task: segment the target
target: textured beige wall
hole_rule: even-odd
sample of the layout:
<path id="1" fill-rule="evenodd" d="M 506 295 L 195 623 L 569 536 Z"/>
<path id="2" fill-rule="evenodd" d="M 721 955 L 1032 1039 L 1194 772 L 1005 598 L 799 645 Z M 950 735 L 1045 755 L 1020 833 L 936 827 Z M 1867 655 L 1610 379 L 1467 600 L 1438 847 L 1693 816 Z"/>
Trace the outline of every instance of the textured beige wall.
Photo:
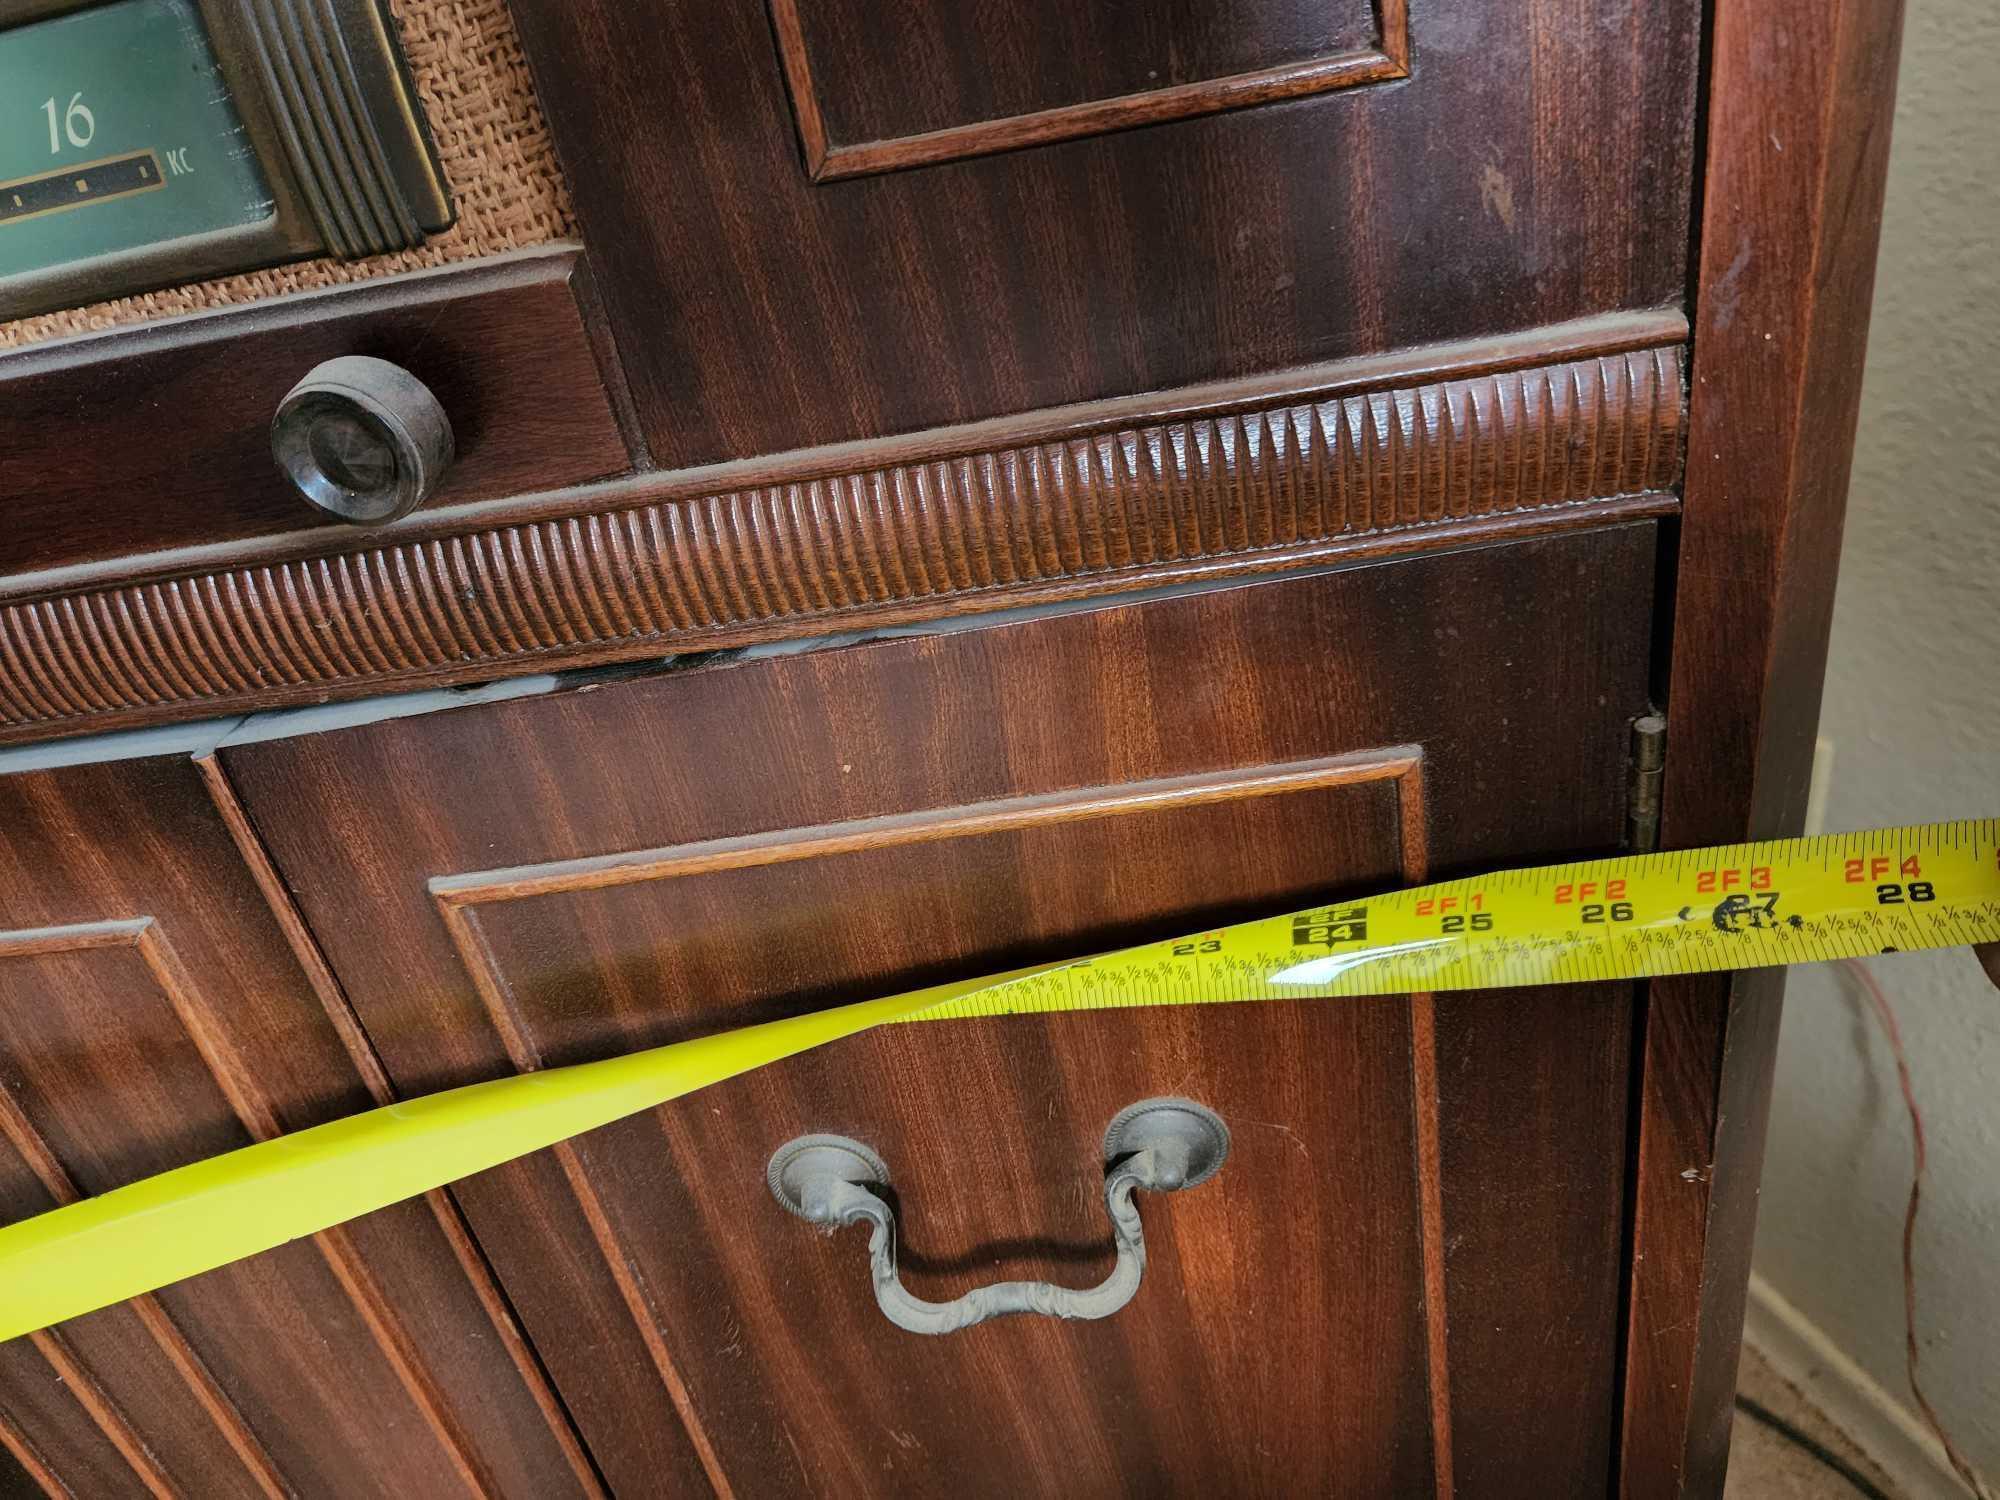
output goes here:
<path id="1" fill-rule="evenodd" d="M 2000 812 L 2000 402 L 1993 374 L 2000 355 L 2000 16 L 1993 0 L 1910 0 L 1884 231 L 1821 734 L 1833 743 L 1825 822 L 1827 831 Z M 1758 1270 L 1890 1391 L 1905 1397 L 1899 1243 L 1911 1159 L 1907 1125 L 1890 1057 L 1841 975 L 1801 969 L 1792 978 L 1780 1054 L 1756 1252 Z M 2000 1000 L 1963 951 L 1877 960 L 1873 968 L 1898 1006 L 1930 1137 L 1931 1163 L 1919 1233 L 1920 1325 L 1927 1391 L 1981 1469 L 2000 1477 Z"/>

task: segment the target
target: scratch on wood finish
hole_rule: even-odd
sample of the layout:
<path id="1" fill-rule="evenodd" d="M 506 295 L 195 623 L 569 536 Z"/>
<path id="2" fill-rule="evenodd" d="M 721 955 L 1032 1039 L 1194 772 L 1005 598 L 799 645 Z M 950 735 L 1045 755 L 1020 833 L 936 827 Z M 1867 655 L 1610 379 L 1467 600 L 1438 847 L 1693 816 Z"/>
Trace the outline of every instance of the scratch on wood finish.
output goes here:
<path id="1" fill-rule="evenodd" d="M 158 1500 L 177 1500 L 177 1493 L 162 1467 L 121 1411 L 90 1373 L 79 1363 L 67 1340 L 54 1330 L 42 1330 L 30 1336 L 30 1341 L 54 1371 L 58 1379 L 90 1417 L 147 1492 Z"/>
<path id="2" fill-rule="evenodd" d="M 239 1121 L 255 1140 L 269 1140 L 284 1132 L 282 1123 L 260 1083 L 213 1021 L 193 981 L 155 920 L 142 918 L 0 934 L 0 957 L 25 957 L 109 947 L 129 947 L 138 954 Z M 499 1492 L 425 1366 L 418 1346 L 342 1225 L 313 1237 L 316 1246 L 471 1495 L 487 1496 Z M 151 1294 L 135 1299 L 137 1313 L 264 1494 L 280 1498 L 292 1494 L 272 1459 Z M 34 1334 L 34 1342 L 149 1490 L 164 1497 L 176 1492 L 142 1443 L 93 1380 L 66 1356 L 59 1334 Z M 10 1097 L 0 1090 L 0 1130 L 59 1202 L 72 1202 L 81 1196 L 45 1141 Z"/>
<path id="3" fill-rule="evenodd" d="M 1443 1201 L 1443 1168 L 1438 1074 L 1436 1007 L 1433 993 L 1411 994 L 1411 1082 L 1429 1386 L 1433 1440 L 1434 1494 L 1437 1500 L 1452 1500 L 1455 1490 L 1448 1353 L 1447 1269 Z M 1430 877 L 1429 839 L 1421 747 L 1412 747 L 1412 759 L 1396 781 L 1401 839 L 1402 874 L 1406 885 L 1420 885 Z"/>
<path id="4" fill-rule="evenodd" d="M 1074 822 L 1386 781 L 1396 788 L 1402 876 L 1414 884 L 1428 873 L 1428 843 L 1423 751 L 1418 746 L 1395 746 L 1306 761 L 1016 797 L 954 807 L 516 867 L 433 877 L 428 883 L 435 906 L 487 1015 L 515 1068 L 526 1073 L 544 1066 L 541 1051 L 479 922 L 479 908 L 501 903 Z M 1416 1190 L 1420 1233 L 1435 1492 L 1443 1500 L 1453 1494 L 1436 1054 L 1429 995 L 1413 997 L 1410 1074 L 1416 1129 Z M 628 1312 L 719 1496 L 733 1494 L 729 1477 L 660 1327 L 660 1319 L 594 1183 L 587 1140 L 559 1143 L 554 1152 Z"/>
<path id="5" fill-rule="evenodd" d="M 791 95 L 808 173 L 818 182 L 967 158 L 1256 105 L 1409 76 L 1408 0 L 1377 0 L 1377 44 L 1288 62 L 1266 68 L 953 126 L 919 133 L 854 143 L 832 142 L 815 84 L 798 0 L 770 0 L 773 27 Z"/>
<path id="6" fill-rule="evenodd" d="M 1657 514 L 1682 465 L 1681 351 L 1670 346 L 1328 399 L 1284 402 L 442 537 L 26 601 L 0 607 L 0 742 L 499 674 L 525 668 L 630 658 L 1227 573 L 1266 571 L 1339 556 L 1403 550 L 1609 518 L 1603 499 L 1652 495 L 1640 508 Z"/>

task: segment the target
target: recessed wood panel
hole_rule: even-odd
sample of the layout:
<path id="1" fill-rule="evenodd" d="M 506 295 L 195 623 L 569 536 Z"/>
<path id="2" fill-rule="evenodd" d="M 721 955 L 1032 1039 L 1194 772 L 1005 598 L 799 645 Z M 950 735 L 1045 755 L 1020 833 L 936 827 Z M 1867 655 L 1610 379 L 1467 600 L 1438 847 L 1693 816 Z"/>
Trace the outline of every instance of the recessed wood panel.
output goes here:
<path id="1" fill-rule="evenodd" d="M 79 1495 L 277 1496 L 305 1493 L 596 1493 L 593 1477 L 453 1210 L 422 1199 L 0 1346 L 0 1438 L 30 1471 L 53 1474 Z M 186 761 L 120 763 L 0 777 L 0 1219 L 11 1222 L 181 1164 L 366 1107 L 372 1100 Z"/>
<path id="2" fill-rule="evenodd" d="M 644 1488 L 684 1444 L 735 1493 L 1038 1493 L 1068 1475 L 1069 1491 L 1429 1493 L 1453 1473 L 1581 1494 L 1609 1473 L 1630 999 L 1617 987 L 1494 1000 L 1210 1008 L 898 1029 L 776 1068 L 462 1183 L 460 1195 L 613 1488 Z M 1249 908 L 1616 844 L 1628 722 L 1644 705 L 1654 535 L 1643 524 L 912 640 L 733 665 L 221 753 L 401 1089 L 426 1090 L 1019 961 L 1217 922 Z M 891 1159 L 912 1281 L 932 1296 L 1011 1274 L 1094 1280 L 1108 1261 L 1095 1143 L 1113 1109 L 1147 1093 L 1203 1097 L 1232 1120 L 1241 1154 L 1207 1187 L 1143 1206 L 1155 1253 L 1139 1303 L 1090 1328 L 1021 1319 L 935 1342 L 889 1330 L 870 1300 L 860 1235 L 822 1239 L 772 1205 L 761 1178 L 768 1152 L 802 1130 L 870 1138 Z M 1537 1451 L 1521 1439 L 1556 1408 L 1566 1437 Z M 1496 1216 L 1486 1179 L 1504 1152 L 1516 1170 Z"/>
<path id="3" fill-rule="evenodd" d="M 1403 0 L 1386 0 L 1379 20 L 1374 0 L 1262 0 L 1219 7 L 1210 0 L 1169 0 L 1137 5 L 1117 0 L 983 6 L 908 3 L 888 10 L 863 0 L 770 0 L 774 24 L 810 169 L 822 179 L 917 165 L 1218 111 L 1404 75 L 1409 41 Z"/>
<path id="4" fill-rule="evenodd" d="M 637 27 L 624 0 L 570 0 L 516 11 L 653 456 L 667 466 L 700 463 L 882 435 L 1596 315 L 1677 305 L 1684 294 L 1700 8 L 1680 0 L 1634 0 L 1611 15 L 1569 0 L 1417 6 L 1409 21 L 1409 78 L 871 175 L 814 181 L 782 55 L 785 13 L 757 0 L 651 7 Z M 868 29 L 897 57 L 979 10 L 1035 57 L 1078 50 L 1053 73 L 1071 93 L 1129 76 L 1118 28 L 1072 42 L 1067 4 L 872 6 Z M 1264 0 L 1251 4 L 1118 7 L 1170 19 L 1175 32 L 1151 47 L 1211 73 L 1225 55 L 1208 28 L 1248 17 L 1241 55 L 1289 56 L 1313 12 Z M 916 82 L 889 115 L 892 67 L 869 60 L 857 41 L 807 40 L 829 0 L 798 0 L 799 57 L 885 99 L 855 124 L 924 123 L 967 108 Z M 1031 66 L 953 42 L 935 68 L 963 65 L 1027 89 Z"/>
<path id="5" fill-rule="evenodd" d="M 1441 1267 L 1442 1231 L 1420 1213 L 1417 1120 L 1433 1118 L 1428 1029 L 1414 1035 L 1407 1003 L 983 1021 L 936 1035 L 905 1027 L 771 1069 L 557 1152 L 606 1268 L 639 1267 L 645 1294 L 625 1294 L 634 1321 L 659 1324 L 661 1380 L 679 1385 L 717 1483 L 742 1494 L 790 1488 L 800 1472 L 810 1493 L 869 1493 L 884 1474 L 904 1493 L 1032 1494 L 1059 1471 L 1069 1492 L 1107 1493 L 1140 1473 L 1187 1490 L 1255 1491 L 1284 1465 L 1309 1488 L 1365 1495 L 1423 1491 L 1432 1479 L 1425 1247 Z M 600 1055 L 612 1023 L 620 1051 L 813 1007 L 822 996 L 1109 946 L 1149 933 L 1406 882 L 1422 852 L 1420 761 L 1389 753 L 954 808 L 874 827 L 785 830 L 743 852 L 699 848 L 620 854 L 612 886 L 599 859 L 454 880 L 438 894 L 494 1030 L 521 1068 Z M 908 1284 L 937 1299 L 993 1279 L 1097 1280 L 1109 1268 L 1097 1142 L 1119 1108 L 1160 1091 L 1170 1071 L 1176 1086 L 1241 1126 L 1221 1191 L 1155 1204 L 1146 1301 L 1119 1323 L 1067 1328 L 1027 1319 L 987 1336 L 989 1361 L 969 1361 L 955 1340 L 916 1340 L 886 1324 L 873 1301 L 859 1234 L 831 1246 L 770 1202 L 763 1167 L 775 1146 L 807 1130 L 854 1134 L 891 1158 L 906 1216 L 897 1241 Z M 1235 1391 L 1247 1398 L 1231 1449 L 1216 1447 L 1193 1415 Z M 836 1421 L 799 1421 L 795 1398 L 804 1387 L 844 1391 Z M 588 978 L 546 960 L 583 939 L 597 958 Z M 554 1338 L 564 1293 L 522 1289 Z M 767 1442 L 774 1423 L 787 1429 L 797 1466 Z M 1361 1390 L 1345 1374 L 1365 1358 L 1377 1377 Z M 532 1276 L 531 1264 L 496 1245 L 500 1266 Z"/>

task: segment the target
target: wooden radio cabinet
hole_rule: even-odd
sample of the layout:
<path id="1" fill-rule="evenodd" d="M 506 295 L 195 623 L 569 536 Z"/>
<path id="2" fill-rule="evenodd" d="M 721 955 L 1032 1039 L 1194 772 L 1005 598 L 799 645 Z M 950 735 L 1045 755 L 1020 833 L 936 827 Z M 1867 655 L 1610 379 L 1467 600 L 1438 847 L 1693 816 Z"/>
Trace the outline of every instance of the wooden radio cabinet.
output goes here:
<path id="1" fill-rule="evenodd" d="M 959 977 L 1479 869 L 1615 852 L 1629 837 L 1633 721 L 1666 715 L 1661 840 L 1673 848 L 1790 831 L 1802 816 L 1866 327 L 1900 20 L 1896 0 L 1203 0 L 868 4 L 843 0 L 425 0 L 395 7 L 407 32 L 447 13 L 530 67 L 574 236 L 166 320 L 94 310 L 111 328 L 0 352 L 0 1222 L 375 1104 Z M 0 1491 L 86 1496 L 1719 1495 L 1782 980 L 1761 974 L 1520 992 L 1153 1009 L 892 1028 L 781 1064 L 260 1256 L 0 1345 Z M 852 1136 L 892 1169 L 899 1275 L 921 1297 L 1017 1278 L 1088 1286 L 1112 1264 L 1101 1151 L 1108 1121 L 1152 1096 L 1193 1099 L 1227 1124 L 1227 1164 L 1198 1190 L 1145 1200 L 1145 1278 L 1129 1306 L 1096 1322 L 1021 1315 L 938 1336 L 897 1328 L 877 1308 L 862 1234 L 819 1235 L 774 1203 L 765 1164 L 801 1134 Z M 445 422 L 395 520 L 347 525 L 272 462 L 273 413 L 317 365 L 380 360 L 305 412 L 288 472 L 359 489 L 413 458 L 413 423 Z"/>

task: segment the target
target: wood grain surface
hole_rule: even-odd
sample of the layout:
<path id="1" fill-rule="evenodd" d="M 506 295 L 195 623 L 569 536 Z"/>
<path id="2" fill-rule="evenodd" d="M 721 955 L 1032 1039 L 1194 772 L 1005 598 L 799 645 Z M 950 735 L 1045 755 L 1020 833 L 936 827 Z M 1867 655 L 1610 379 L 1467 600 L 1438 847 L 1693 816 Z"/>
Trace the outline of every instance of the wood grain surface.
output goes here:
<path id="1" fill-rule="evenodd" d="M 1409 17 L 1409 78 L 871 176 L 814 182 L 796 123 L 780 47 L 765 0 L 659 7 L 637 28 L 620 0 L 520 6 L 520 25 L 653 455 L 668 468 L 856 439 L 1618 311 L 1674 306 L 1684 294 L 1699 9 L 1680 0 L 1634 0 L 1611 23 L 1569 0 L 1420 7 Z M 1172 21 L 1162 34 L 1127 19 L 1116 43 L 1190 60 L 1283 55 L 1296 43 L 1298 5 L 1128 7 Z M 1079 6 L 978 7 L 993 44 L 978 60 L 992 97 L 1028 101 L 1050 53 L 1060 78 L 1114 64 L 1072 58 L 1065 31 L 1040 24 Z M 813 72 L 875 66 L 844 43 L 809 53 Z M 894 25 L 914 47 L 945 11 L 900 6 Z M 798 17 L 807 31 L 836 12 L 802 0 Z M 1204 34 L 1220 17 L 1248 33 L 1217 42 Z"/>
<path id="2" fill-rule="evenodd" d="M 1263 381 L 1232 403 L 1226 390 L 1159 401 L 1177 414 L 1159 422 L 1079 429 L 1071 413 L 1049 415 L 1060 436 L 927 454 L 873 467 L 796 474 L 753 486 L 624 506 L 313 557 L 0 604 L 0 742 L 716 646 L 1236 572 L 1270 571 L 1345 555 L 1439 547 L 1664 511 L 1683 456 L 1679 350 L 1650 348 L 1415 385 L 1274 401 Z"/>
<path id="3" fill-rule="evenodd" d="M 371 1493 L 589 1495 L 602 1491 L 537 1368 L 527 1353 L 474 1246 L 422 1203 L 413 1203 L 0 1346 L 0 1443 L 59 1494 L 271 1497 Z M 188 761 L 134 761 L 0 777 L 0 1222 L 10 1222 L 173 1166 L 367 1107 L 372 1098 L 299 970 Z"/>
<path id="4" fill-rule="evenodd" d="M 899 1029 L 775 1068 L 460 1184 L 459 1196 L 613 1489 L 654 1493 L 687 1462 L 725 1493 L 906 1493 L 1584 1493 L 1611 1471 L 1631 1028 L 1625 988 L 1501 997 L 1154 1011 Z M 687 671 L 578 693 L 232 749 L 220 758 L 399 1089 L 410 1092 L 628 1049 L 883 991 L 1478 866 L 1616 845 L 1628 719 L 1643 709 L 1656 528 L 1644 523 L 910 640 Z M 1204 1098 L 1233 1123 L 1236 1153 L 1214 1184 L 1144 1206 L 1152 1257 L 1139 1301 L 1101 1325 L 1018 1319 L 943 1341 L 893 1331 L 872 1304 L 859 1236 L 820 1237 L 771 1203 L 762 1176 L 769 1152 L 803 1130 L 867 1138 L 891 1160 L 910 1282 L 931 1297 L 1006 1275 L 1089 1282 L 1108 1264 L 1096 1139 L 1117 1107 L 1160 1092 Z"/>
<path id="5" fill-rule="evenodd" d="M 1668 848 L 1798 833 L 1805 813 L 1870 308 L 1901 26 L 1900 0 L 1785 0 L 1775 5 L 1723 0 L 1714 7 L 1713 63 L 1685 498 L 1672 641 L 1663 831 Z M 1624 1494 L 1635 1497 L 1719 1494 L 1723 1476 L 1784 976 L 1655 981 L 1647 1011 L 1623 1450 Z"/>
<path id="6" fill-rule="evenodd" d="M 281 399 L 318 361 L 340 355 L 372 355 L 401 365 L 431 387 L 453 424 L 458 459 L 432 502 L 443 505 L 578 482 L 627 470 L 629 459 L 570 284 L 578 266 L 572 250 L 533 253 L 0 353 L 0 577 L 311 528 L 336 541 L 351 529 L 325 518 L 296 492 L 271 457 L 269 427 Z"/>
<path id="7" fill-rule="evenodd" d="M 808 170 L 818 180 L 926 165 L 1408 76 L 1408 27 L 1405 1 L 1350 0 L 1257 0 L 1220 13 L 1193 0 L 1175 0 L 1138 9 L 1103 0 L 998 9 L 910 4 L 888 15 L 855 0 L 771 0 L 771 14 Z"/>
<path id="8" fill-rule="evenodd" d="M 1408 879 L 1612 848 L 1628 719 L 1667 704 L 1669 847 L 1793 831 L 1802 817 L 1859 385 L 1901 14 L 1899 0 L 1433 3 L 1045 4 L 867 13 L 855 0 L 730 0 L 650 8 L 578 0 L 516 7 L 588 245 L 0 357 L 0 744 L 1340 561 L 1344 570 L 835 652 L 661 674 L 618 686 L 160 763 L 0 779 L 0 1218 L 384 1099 Z M 317 1238 L 0 1349 L 0 1483 L 90 1494 L 649 1493 L 1714 1495 L 1720 1492 L 1782 979 L 1003 1021 L 879 1035 L 787 1064 Z M 1113 1110 L 1148 1092 L 1200 1096 L 1230 1119 L 1237 1152 L 1213 1184 L 1143 1206 L 1152 1260 L 1140 1299 L 1103 1325 L 1013 1321 L 941 1342 L 894 1333 L 871 1303 L 859 1234 L 822 1237 L 775 1208 L 760 1179 L 770 1149 L 804 1129 L 858 1134 L 890 1159 L 906 1277 L 931 1297 L 1009 1275 L 1093 1281 L 1108 1264 L 1097 1138 Z M 438 503 L 374 538 L 320 523 L 270 468 L 264 430 L 279 395 L 322 356 L 392 357 L 434 385 L 460 429 L 461 465 Z"/>

